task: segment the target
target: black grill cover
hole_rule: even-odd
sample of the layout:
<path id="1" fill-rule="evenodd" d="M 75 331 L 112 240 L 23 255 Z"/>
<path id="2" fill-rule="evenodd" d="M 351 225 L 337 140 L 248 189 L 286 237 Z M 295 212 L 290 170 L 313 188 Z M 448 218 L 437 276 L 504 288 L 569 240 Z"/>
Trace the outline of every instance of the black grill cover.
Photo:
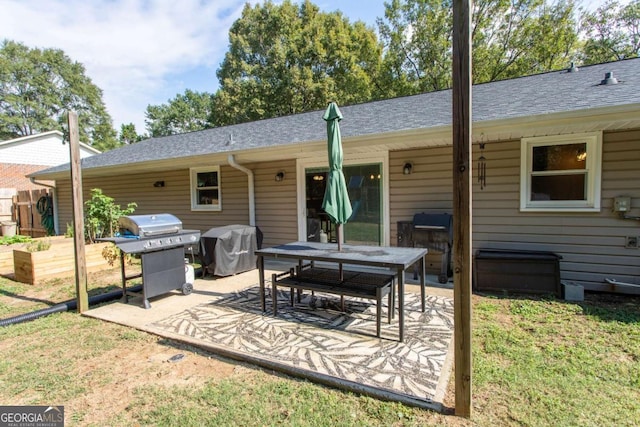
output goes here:
<path id="1" fill-rule="evenodd" d="M 259 247 L 259 243 L 261 243 L 261 233 L 256 227 L 244 225 L 227 225 L 229 226 L 215 227 L 210 229 L 205 233 L 201 235 L 200 243 L 201 245 L 201 259 L 203 263 L 203 269 L 217 276 L 227 276 L 250 270 L 256 268 L 257 258 L 255 252 Z"/>

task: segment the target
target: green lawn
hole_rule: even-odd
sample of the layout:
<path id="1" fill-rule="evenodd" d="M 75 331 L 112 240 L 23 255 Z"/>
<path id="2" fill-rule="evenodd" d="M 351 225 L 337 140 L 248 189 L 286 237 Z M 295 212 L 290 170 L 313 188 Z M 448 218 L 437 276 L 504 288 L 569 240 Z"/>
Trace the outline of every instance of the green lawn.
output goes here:
<path id="1" fill-rule="evenodd" d="M 551 299 L 473 295 L 473 416 L 471 422 L 459 418 L 343 392 L 222 359 L 217 363 L 229 364 L 232 374 L 224 375 L 215 370 L 203 371 L 217 356 L 141 332 L 69 313 L 56 314 L 27 323 L 0 328 L 0 403 L 5 404 L 65 404 L 66 425 L 252 426 L 273 425 L 312 426 L 420 426 L 431 425 L 468 426 L 634 426 L 640 424 L 640 298 L 588 295 L 584 303 L 570 303 Z M 16 305 L 24 312 L 43 303 L 27 300 L 14 301 L 16 295 L 32 294 L 34 289 L 0 278 L 0 311 L 3 317 L 16 314 Z M 180 364 L 152 363 L 151 358 L 136 361 L 131 352 L 144 351 L 182 352 L 187 356 Z M 452 383 L 445 402 L 450 413 L 452 404 Z M 61 300 L 67 299 L 68 289 L 61 292 L 50 292 Z"/>

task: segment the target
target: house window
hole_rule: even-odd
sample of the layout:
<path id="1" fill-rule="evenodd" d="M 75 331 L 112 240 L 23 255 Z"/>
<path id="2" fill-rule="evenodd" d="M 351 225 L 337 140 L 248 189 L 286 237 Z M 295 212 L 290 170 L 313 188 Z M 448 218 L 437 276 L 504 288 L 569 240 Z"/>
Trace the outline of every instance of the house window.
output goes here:
<path id="1" fill-rule="evenodd" d="M 219 166 L 214 167 L 198 168 L 193 168 L 190 170 L 191 194 L 191 206 L 192 210 L 213 210 L 217 211 L 221 210 L 221 196 L 220 175 Z"/>
<path id="2" fill-rule="evenodd" d="M 597 132 L 580 134 L 546 137 L 523 138 L 521 142 L 521 198 L 520 209 L 526 211 L 600 211 L 601 154 L 602 150 L 602 134 Z"/>

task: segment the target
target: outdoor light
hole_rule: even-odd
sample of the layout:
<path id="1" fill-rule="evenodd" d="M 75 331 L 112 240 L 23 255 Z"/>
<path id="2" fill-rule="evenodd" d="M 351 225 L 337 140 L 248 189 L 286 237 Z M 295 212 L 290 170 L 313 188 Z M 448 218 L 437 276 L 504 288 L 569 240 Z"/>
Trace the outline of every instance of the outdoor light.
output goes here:
<path id="1" fill-rule="evenodd" d="M 279 171 L 275 176 L 275 181 L 279 182 L 284 180 L 285 174 L 285 172 L 283 171 Z"/>
<path id="2" fill-rule="evenodd" d="M 403 173 L 404 175 L 408 175 L 412 173 L 412 169 L 413 167 L 412 163 L 408 162 L 404 164 L 403 169 Z"/>

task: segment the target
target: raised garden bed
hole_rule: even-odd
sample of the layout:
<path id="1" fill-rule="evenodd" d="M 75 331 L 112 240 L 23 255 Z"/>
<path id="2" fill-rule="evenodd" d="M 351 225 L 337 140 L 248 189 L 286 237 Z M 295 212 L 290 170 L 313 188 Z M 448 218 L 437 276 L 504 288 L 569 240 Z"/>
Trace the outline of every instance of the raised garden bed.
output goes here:
<path id="1" fill-rule="evenodd" d="M 13 249 L 25 249 L 30 243 L 16 243 L 8 245 L 4 244 L 0 246 L 0 276 L 13 276 L 14 270 Z M 52 246 L 65 241 L 65 236 L 52 236 L 45 238 L 37 238 L 32 240 L 33 243 L 41 240 L 46 240 L 50 242 Z"/>
<path id="2" fill-rule="evenodd" d="M 51 246 L 48 250 L 33 252 L 29 252 L 26 248 L 26 244 L 12 250 L 14 280 L 24 283 L 33 284 L 55 278 L 74 276 L 75 270 L 74 239 L 63 239 L 53 238 Z M 113 244 L 108 242 L 85 245 L 86 268 L 88 273 L 112 268 L 102 254 L 103 249 Z"/>

